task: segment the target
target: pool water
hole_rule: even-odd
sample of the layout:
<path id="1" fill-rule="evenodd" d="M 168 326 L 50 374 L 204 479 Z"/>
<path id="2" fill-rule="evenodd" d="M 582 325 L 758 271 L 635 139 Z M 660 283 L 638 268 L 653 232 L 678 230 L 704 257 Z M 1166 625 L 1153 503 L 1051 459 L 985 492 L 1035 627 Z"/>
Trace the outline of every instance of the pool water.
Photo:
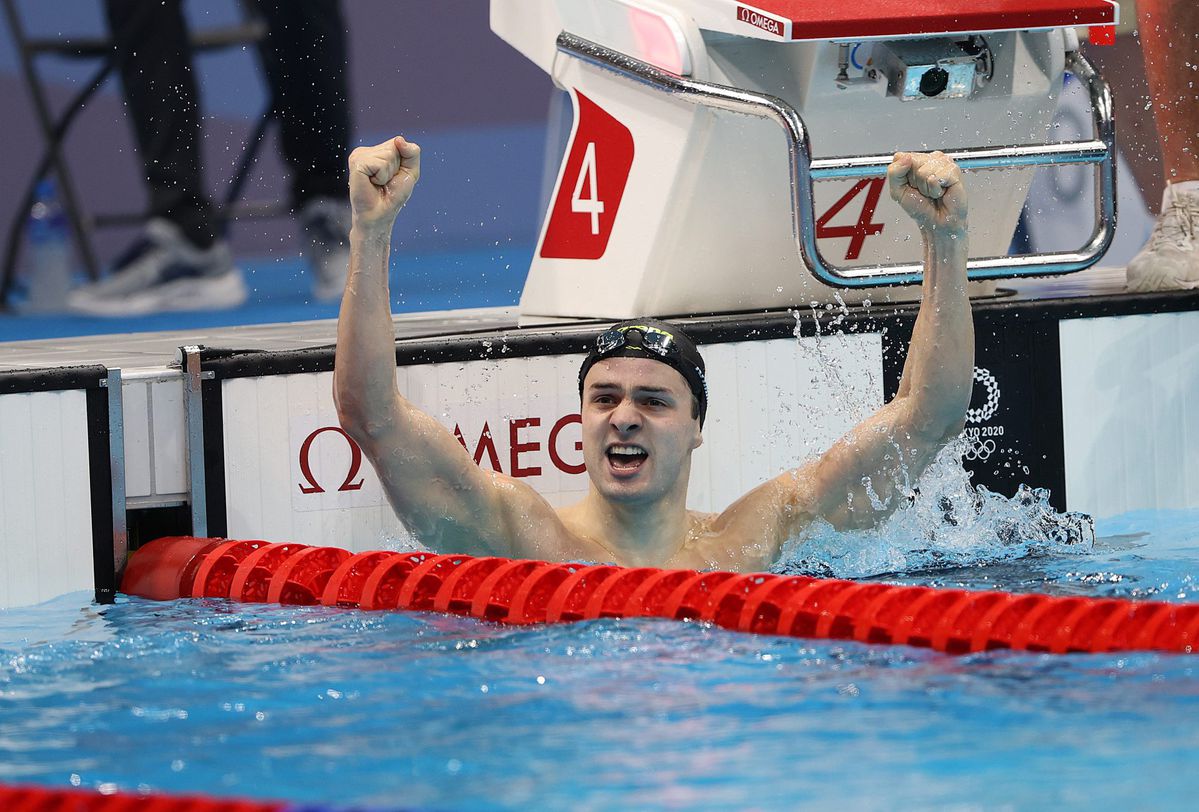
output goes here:
<path id="1" fill-rule="evenodd" d="M 390 808 L 550 809 L 1031 808 L 1192 808 L 1199 797 L 1199 658 L 1149 653 L 1053 656 L 996 652 L 959 658 L 918 649 L 742 635 L 695 623 L 607 620 L 548 627 L 508 628 L 454 616 L 121 598 L 114 607 L 91 607 L 85 595 L 69 595 L 38 607 L 0 612 L 0 782 L 147 791 L 194 792 Z M 884 581 L 1183 601 L 1199 601 L 1199 511 L 1132 514 L 1098 524 L 1095 546 L 1086 552 L 1060 551 L 967 567 L 874 577 Z"/>

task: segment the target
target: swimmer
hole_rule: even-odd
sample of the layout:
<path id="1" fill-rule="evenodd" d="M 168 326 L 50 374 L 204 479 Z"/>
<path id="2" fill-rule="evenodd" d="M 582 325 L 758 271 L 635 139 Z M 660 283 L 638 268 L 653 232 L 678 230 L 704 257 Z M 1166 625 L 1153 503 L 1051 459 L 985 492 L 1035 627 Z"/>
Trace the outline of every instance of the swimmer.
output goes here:
<path id="1" fill-rule="evenodd" d="M 897 153 L 887 172 L 890 194 L 919 226 L 926 250 L 922 300 L 897 396 L 812 462 L 759 485 L 718 515 L 687 510 L 686 499 L 692 453 L 700 446 L 708 399 L 702 357 L 684 333 L 674 325 L 645 318 L 622 323 L 602 333 L 580 369 L 583 454 L 591 485 L 579 503 L 557 510 L 525 482 L 479 467 L 448 429 L 407 401 L 397 389 L 388 277 L 391 232 L 396 216 L 411 195 L 420 175 L 420 147 L 398 136 L 378 146 L 354 150 L 349 159 L 352 216 L 350 270 L 340 312 L 333 392 L 341 424 L 369 457 L 400 520 L 423 544 L 439 552 L 545 559 L 613 562 L 621 565 L 759 571 L 773 563 L 784 543 L 821 518 L 839 529 L 871 528 L 904 501 L 899 482 L 915 480 L 939 450 L 962 430 L 972 388 L 974 341 L 971 307 L 967 295 L 967 198 L 958 167 L 944 154 Z"/>

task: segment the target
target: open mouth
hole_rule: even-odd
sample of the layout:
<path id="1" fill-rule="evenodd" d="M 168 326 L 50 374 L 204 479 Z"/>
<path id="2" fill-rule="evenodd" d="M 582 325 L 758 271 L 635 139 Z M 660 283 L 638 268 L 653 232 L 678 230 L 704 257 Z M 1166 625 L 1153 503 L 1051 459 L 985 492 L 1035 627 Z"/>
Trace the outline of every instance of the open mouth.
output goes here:
<path id="1" fill-rule="evenodd" d="M 631 445 L 613 445 L 608 448 L 606 455 L 613 470 L 622 473 L 631 473 L 637 471 L 648 457 L 648 452 L 639 446 Z"/>

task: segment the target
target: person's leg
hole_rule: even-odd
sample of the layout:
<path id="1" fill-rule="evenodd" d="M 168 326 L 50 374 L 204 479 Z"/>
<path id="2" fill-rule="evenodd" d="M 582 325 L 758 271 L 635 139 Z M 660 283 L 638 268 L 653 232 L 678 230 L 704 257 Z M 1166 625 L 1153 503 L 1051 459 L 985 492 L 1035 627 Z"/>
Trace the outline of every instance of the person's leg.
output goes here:
<path id="1" fill-rule="evenodd" d="M 234 266 L 228 245 L 218 237 L 212 207 L 203 192 L 200 165 L 200 117 L 188 33 L 179 0 L 106 0 L 106 9 L 117 52 L 125 95 L 149 187 L 150 213 L 142 236 L 113 263 L 110 276 L 75 289 L 68 296 L 68 308 L 88 314 L 119 317 L 166 310 L 218 309 L 242 304 L 247 294 L 240 272 Z"/>
<path id="2" fill-rule="evenodd" d="M 200 137 L 199 98 L 192 67 L 192 55 L 180 0 L 145 1 L 141 0 L 105 0 L 111 35 L 116 46 L 124 92 L 149 188 L 150 216 L 164 218 L 177 225 L 191 242 L 203 250 L 212 245 L 217 235 L 210 203 L 204 195 L 200 165 Z"/>
<path id="3" fill-rule="evenodd" d="M 259 0 L 258 5 L 268 24 L 268 34 L 260 47 L 279 122 L 282 151 L 292 173 L 292 205 L 298 210 L 314 198 L 329 197 L 344 199 L 348 182 L 347 163 L 351 127 L 349 101 L 346 33 L 339 3 L 335 0 Z"/>
<path id="4" fill-rule="evenodd" d="M 1138 0 L 1139 29 L 1163 157 L 1163 169 L 1167 183 L 1199 181 L 1199 68 L 1199 4 L 1192 0 Z"/>
<path id="5" fill-rule="evenodd" d="M 1128 288 L 1134 291 L 1199 288 L 1199 68 L 1199 5 L 1193 0 L 1138 0 L 1139 34 L 1142 43 L 1161 149 L 1165 182 L 1161 214 L 1148 244 L 1129 264 L 1127 271 Z"/>
<path id="6" fill-rule="evenodd" d="M 314 274 L 314 292 L 317 300 L 332 301 L 341 298 L 348 267 L 349 210 L 346 195 L 348 183 L 347 158 L 351 129 L 349 99 L 346 32 L 338 0 L 258 0 L 257 4 L 267 21 L 269 33 L 260 49 L 274 101 L 283 155 L 291 171 L 291 205 L 299 213 L 306 255 Z"/>

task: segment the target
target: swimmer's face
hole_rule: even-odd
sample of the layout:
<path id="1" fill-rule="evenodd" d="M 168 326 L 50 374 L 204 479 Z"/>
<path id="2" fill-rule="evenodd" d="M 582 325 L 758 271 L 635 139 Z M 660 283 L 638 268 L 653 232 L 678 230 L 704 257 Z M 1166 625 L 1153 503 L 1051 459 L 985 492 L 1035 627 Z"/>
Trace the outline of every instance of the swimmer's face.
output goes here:
<path id="1" fill-rule="evenodd" d="M 583 387 L 582 416 L 583 451 L 589 477 L 600 494 L 614 501 L 635 502 L 655 501 L 676 491 L 684 498 L 689 476 L 691 453 L 703 443 L 698 420 L 694 415 L 692 394 L 682 374 L 663 363 L 649 359 L 618 357 L 601 360 L 588 371 Z"/>

